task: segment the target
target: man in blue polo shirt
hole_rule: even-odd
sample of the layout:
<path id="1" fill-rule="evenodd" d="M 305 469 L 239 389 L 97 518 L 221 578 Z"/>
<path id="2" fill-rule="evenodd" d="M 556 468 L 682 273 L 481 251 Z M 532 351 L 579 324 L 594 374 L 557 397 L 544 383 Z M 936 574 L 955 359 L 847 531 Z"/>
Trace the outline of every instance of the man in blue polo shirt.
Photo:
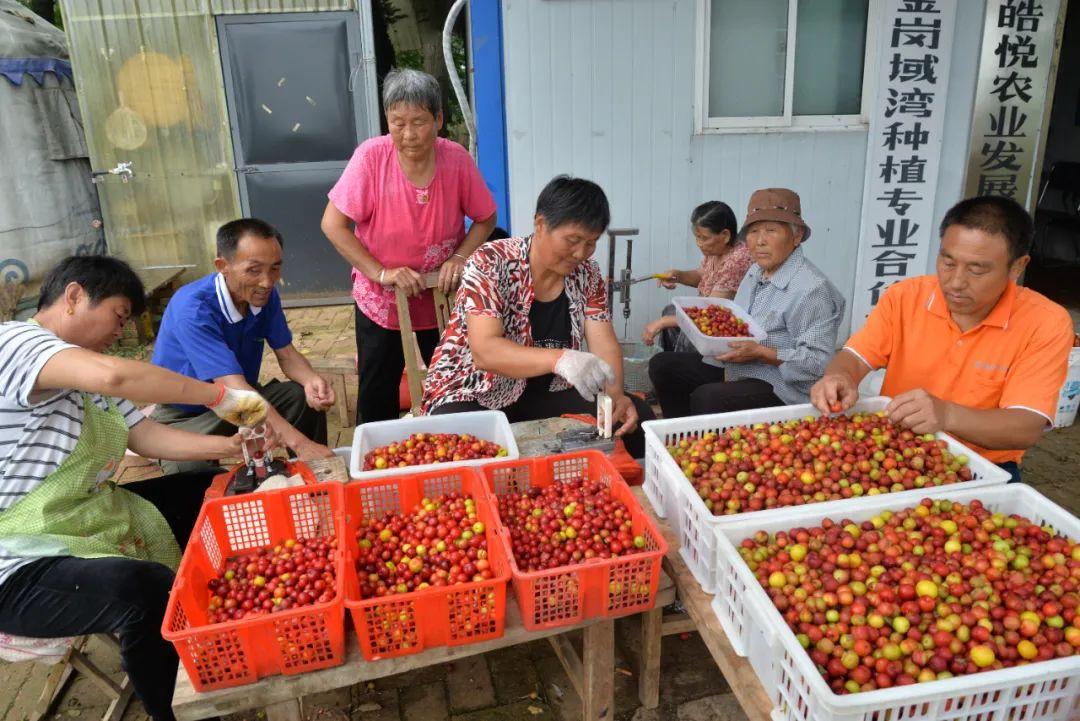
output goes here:
<path id="1" fill-rule="evenodd" d="M 334 403 L 334 391 L 328 382 L 314 371 L 307 359 L 295 349 L 276 287 L 281 275 L 283 238 L 273 226 L 261 220 L 245 218 L 225 223 L 217 233 L 217 257 L 214 262 L 219 271 L 184 286 L 171 299 L 164 314 L 152 359 L 152 363 L 200 380 L 217 382 L 233 388 L 252 389 L 261 393 L 271 406 L 267 419 L 281 441 L 301 459 L 329 457 L 325 411 Z M 160 405 L 152 416 L 157 421 L 200 433 L 228 435 L 236 432 L 205 407 L 196 405 Z M 288 381 L 258 384 L 265 344 L 273 350 Z"/>

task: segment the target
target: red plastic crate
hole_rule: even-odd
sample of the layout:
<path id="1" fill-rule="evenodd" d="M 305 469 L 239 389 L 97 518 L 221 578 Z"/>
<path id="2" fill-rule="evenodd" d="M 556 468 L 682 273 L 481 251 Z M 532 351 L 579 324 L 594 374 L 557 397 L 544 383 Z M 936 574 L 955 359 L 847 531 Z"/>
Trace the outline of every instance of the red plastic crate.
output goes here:
<path id="1" fill-rule="evenodd" d="M 460 645 L 501 637 L 505 623 L 506 588 L 510 575 L 509 562 L 498 530 L 499 526 L 494 504 L 477 473 L 470 467 L 456 467 L 404 476 L 391 476 L 371 481 L 358 481 L 345 485 L 345 514 L 350 554 L 354 554 L 355 533 L 365 518 L 380 517 L 389 512 L 408 512 L 426 498 L 432 498 L 454 491 L 464 492 L 474 499 L 479 520 L 485 524 L 488 555 L 494 574 L 492 580 L 445 587 L 431 587 L 409 593 L 359 600 L 359 582 L 352 562 L 346 577 L 346 607 L 350 612 L 365 660 L 374 660 L 412 654 L 431 647 Z"/>
<path id="2" fill-rule="evenodd" d="M 337 665 L 344 662 L 344 581 L 347 571 L 342 509 L 344 492 L 340 484 L 320 484 L 210 500 L 204 504 L 180 564 L 170 596 L 162 626 L 162 636 L 173 643 L 195 690 L 205 691 L 243 685 L 268 675 L 301 673 Z M 333 601 L 262 616 L 215 624 L 207 623 L 208 581 L 217 577 L 226 560 L 239 554 L 271 546 L 290 538 L 303 539 L 337 537 L 339 547 L 336 561 L 337 593 Z"/>
<path id="3" fill-rule="evenodd" d="M 514 590 L 526 629 L 535 630 L 571 625 L 590 618 L 625 616 L 651 609 L 654 605 L 659 580 L 661 561 L 668 549 L 666 542 L 609 459 L 598 450 L 518 460 L 485 466 L 480 469 L 491 491 L 498 496 L 580 479 L 605 482 L 610 486 L 613 497 L 625 504 L 631 513 L 634 534 L 645 536 L 646 544 L 642 552 L 610 559 L 595 558 L 578 563 L 538 572 L 524 572 L 519 569 L 512 555 L 509 530 L 502 528 L 501 535 L 510 559 Z M 648 594 L 634 591 L 648 583 Z"/>

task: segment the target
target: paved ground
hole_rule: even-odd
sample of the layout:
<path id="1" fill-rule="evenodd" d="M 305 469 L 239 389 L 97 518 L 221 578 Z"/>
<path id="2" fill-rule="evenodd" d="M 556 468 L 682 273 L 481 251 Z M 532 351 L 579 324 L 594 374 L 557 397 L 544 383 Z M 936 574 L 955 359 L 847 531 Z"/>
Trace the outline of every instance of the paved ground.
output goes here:
<path id="1" fill-rule="evenodd" d="M 491 721 L 526 719 L 575 720 L 579 700 L 547 642 L 537 642 L 460 662 L 405 674 L 304 700 L 305 716 L 311 721 Z M 648 711 L 638 707 L 630 641 L 635 637 L 635 622 L 624 619 L 617 626 L 616 721 L 740 721 L 745 718 L 698 636 L 664 638 L 660 708 Z M 1080 427 L 1051 431 L 1028 456 L 1025 466 L 1025 480 L 1074 513 L 1080 514 Z M 299 350 L 316 363 L 347 367 L 355 352 L 350 308 L 315 308 L 290 311 L 290 320 Z M 31 664 L 0 665 L 0 719 L 23 721 L 42 686 L 47 669 Z M 84 679 L 75 679 L 52 718 L 97 721 L 107 704 L 103 693 Z M 339 423 L 336 413 L 330 413 L 331 445 L 350 445 L 352 429 Z M 351 397 L 345 400 L 349 419 L 355 411 L 356 375 L 346 370 L 342 379 Z M 118 662 L 103 646 L 93 645 L 90 655 L 106 667 L 118 671 Z M 133 702 L 123 721 L 143 721 L 146 717 L 138 702 Z M 255 713 L 233 716 L 229 721 L 260 721 Z M 131 479 L 154 472 L 146 467 L 130 469 Z M 277 369 L 271 358 L 263 373 L 271 377 Z"/>

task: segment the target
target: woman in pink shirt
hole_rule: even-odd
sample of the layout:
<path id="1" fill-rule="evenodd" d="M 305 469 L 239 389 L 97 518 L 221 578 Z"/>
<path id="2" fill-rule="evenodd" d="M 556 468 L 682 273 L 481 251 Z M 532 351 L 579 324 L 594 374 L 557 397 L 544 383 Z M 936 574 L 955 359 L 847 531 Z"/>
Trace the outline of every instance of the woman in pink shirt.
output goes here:
<path id="1" fill-rule="evenodd" d="M 752 261 L 745 242 L 739 242 L 735 215 L 728 205 L 719 201 L 709 201 L 696 207 L 691 213 L 691 226 L 698 246 L 703 255 L 702 264 L 697 270 L 668 270 L 658 284 L 671 290 L 679 284 L 695 287 L 699 296 L 733 299 L 741 281 Z M 644 329 L 642 341 L 651 346 L 657 335 L 661 334 L 661 347 L 666 351 L 686 351 L 694 349 L 682 336 L 678 328 L 673 304 L 664 309 L 663 317 L 649 323 Z"/>
<path id="2" fill-rule="evenodd" d="M 393 70 L 383 82 L 383 106 L 389 129 L 388 135 L 369 139 L 359 146 L 332 191 L 320 227 L 336 249 L 352 266 L 359 381 L 356 423 L 398 418 L 398 385 L 405 364 L 395 302 L 395 287 L 408 293 L 410 316 L 424 360 L 428 362 L 439 339 L 431 291 L 423 288 L 422 274 L 439 271 L 438 287 L 448 295 L 459 285 L 466 258 L 488 238 L 496 223 L 496 204 L 470 154 L 459 144 L 437 136 L 443 122 L 441 89 L 433 76 L 414 70 Z M 464 221 L 467 215 L 473 222 L 467 234 Z"/>

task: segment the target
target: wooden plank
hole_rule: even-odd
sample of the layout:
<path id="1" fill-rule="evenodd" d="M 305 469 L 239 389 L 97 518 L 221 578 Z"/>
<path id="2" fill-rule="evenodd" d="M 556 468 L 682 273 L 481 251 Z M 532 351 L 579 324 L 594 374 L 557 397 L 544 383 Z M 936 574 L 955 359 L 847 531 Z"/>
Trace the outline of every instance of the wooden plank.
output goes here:
<path id="1" fill-rule="evenodd" d="M 664 617 L 661 629 L 661 635 L 665 636 L 686 633 L 696 632 L 697 630 L 693 620 L 686 613 L 681 614 L 676 614 L 672 617 Z"/>
<path id="2" fill-rule="evenodd" d="M 422 401 L 422 389 L 425 373 L 419 367 L 419 361 L 415 343 L 408 304 L 408 298 L 402 290 L 395 288 L 395 294 L 401 340 L 403 347 L 406 373 L 413 413 L 417 413 Z"/>
<path id="3" fill-rule="evenodd" d="M 347 467 L 344 458 L 336 455 L 331 458 L 310 460 L 306 462 L 318 481 L 323 482 L 333 481 L 340 482 L 346 482 L 349 480 Z"/>
<path id="4" fill-rule="evenodd" d="M 346 659 L 343 665 L 293 676 L 272 676 L 245 686 L 201 693 L 194 691 L 182 666 L 179 670 L 173 700 L 173 709 L 178 721 L 189 721 L 234 713 L 351 685 L 437 664 L 450 662 L 477 654 L 566 633 L 597 623 L 593 619 L 573 626 L 529 632 L 523 627 L 517 603 L 508 597 L 505 633 L 501 638 L 462 646 L 436 648 L 412 655 L 370 662 L 363 660 L 351 623 L 347 622 Z M 675 597 L 674 585 L 667 574 L 661 573 L 655 605 L 662 607 L 671 603 Z"/>
<path id="5" fill-rule="evenodd" d="M 747 659 L 739 656 L 735 653 L 711 607 L 712 595 L 704 593 L 679 553 L 679 544 L 676 534 L 664 520 L 656 517 L 651 505 L 639 486 L 632 489 L 644 509 L 652 518 L 669 544 L 669 551 L 664 560 L 664 569 L 675 584 L 679 598 L 696 627 L 721 672 L 724 676 L 750 721 L 770 721 L 773 705 Z"/>
<path id="6" fill-rule="evenodd" d="M 138 269 L 135 272 L 143 283 L 147 296 L 151 296 L 156 292 L 179 278 L 189 268 L 185 267 L 174 267 L 170 268 Z"/>
<path id="7" fill-rule="evenodd" d="M 661 659 L 661 647 L 663 620 L 663 608 L 656 608 L 641 615 L 642 623 L 638 675 L 638 692 L 639 700 L 644 708 L 651 709 L 659 706 L 659 694 Z"/>
<path id="8" fill-rule="evenodd" d="M 103 717 L 102 721 L 121 721 L 133 695 L 133 687 L 126 673 L 120 686 L 121 690 L 120 694 L 111 701 Z"/>
<path id="9" fill-rule="evenodd" d="M 584 671 L 582 662 L 566 633 L 547 638 L 579 696 L 584 698 L 583 686 L 584 678 Z"/>
<path id="10" fill-rule="evenodd" d="M 580 421 L 574 419 L 556 418 L 549 418 L 532 421 L 517 422 L 510 425 L 518 446 L 520 457 L 531 457 L 561 453 L 562 446 L 556 435 L 560 432 L 585 425 Z"/>
<path id="11" fill-rule="evenodd" d="M 303 721 L 299 700 L 298 698 L 273 704 L 266 707 L 266 715 L 267 721 Z"/>
<path id="12" fill-rule="evenodd" d="M 312 367 L 316 372 L 329 374 L 338 373 L 355 375 L 357 372 L 356 362 L 355 358 L 350 357 L 346 358 L 340 357 L 329 357 L 325 358 L 310 358 L 308 359 Z"/>
<path id="13" fill-rule="evenodd" d="M 67 684 L 75 672 L 74 668 L 70 663 L 70 653 L 75 649 L 70 649 L 62 660 L 52 666 L 39 698 L 29 716 L 27 721 L 41 721 L 50 711 L 63 692 Z"/>
<path id="14" fill-rule="evenodd" d="M 107 674 L 102 671 L 81 651 L 77 649 L 72 649 L 69 662 L 74 668 L 95 683 L 110 698 L 118 697 L 122 692 L 122 687 L 111 679 Z"/>
<path id="15" fill-rule="evenodd" d="M 338 373 L 331 374 L 329 379 L 335 393 L 335 397 L 334 408 L 336 408 L 338 415 L 339 424 L 344 427 L 349 425 L 349 419 L 346 387 L 343 374 Z"/>
<path id="16" fill-rule="evenodd" d="M 582 718 L 586 721 L 607 721 L 614 718 L 614 620 L 605 620 L 587 626 L 583 632 L 584 639 L 582 659 L 584 675 L 582 696 L 583 708 Z"/>

